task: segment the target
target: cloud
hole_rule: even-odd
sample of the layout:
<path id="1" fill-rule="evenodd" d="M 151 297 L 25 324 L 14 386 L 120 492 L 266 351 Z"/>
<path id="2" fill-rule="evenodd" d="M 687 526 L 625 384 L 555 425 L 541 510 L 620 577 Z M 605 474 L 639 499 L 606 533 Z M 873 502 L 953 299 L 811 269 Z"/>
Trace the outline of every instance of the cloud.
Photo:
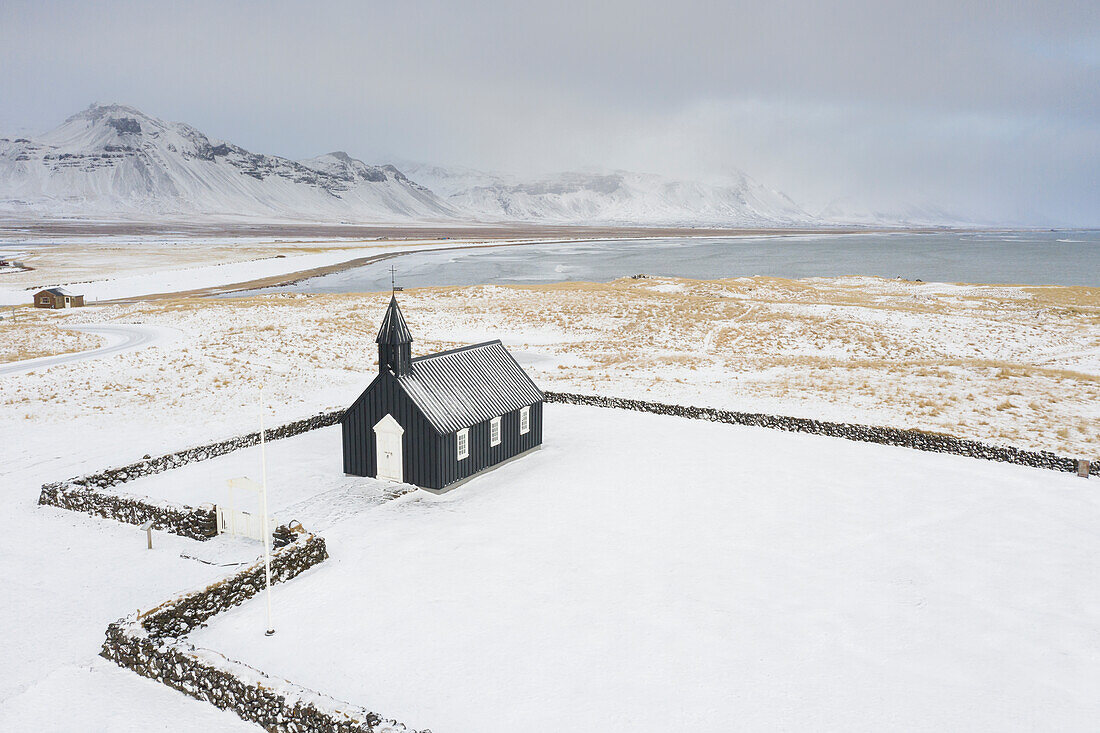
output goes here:
<path id="1" fill-rule="evenodd" d="M 302 158 L 340 147 L 372 161 L 395 157 L 526 172 L 583 167 L 619 167 L 710 178 L 739 167 L 812 208 L 838 198 L 855 198 L 877 208 L 932 202 L 967 215 L 1009 222 L 1099 224 L 1100 209 L 1100 9 L 1091 2 L 815 2 L 804 0 L 763 3 L 680 2 L 284 3 L 7 2 L 0 6 L 1 126 L 48 128 L 93 100 L 125 102 L 260 151 Z"/>

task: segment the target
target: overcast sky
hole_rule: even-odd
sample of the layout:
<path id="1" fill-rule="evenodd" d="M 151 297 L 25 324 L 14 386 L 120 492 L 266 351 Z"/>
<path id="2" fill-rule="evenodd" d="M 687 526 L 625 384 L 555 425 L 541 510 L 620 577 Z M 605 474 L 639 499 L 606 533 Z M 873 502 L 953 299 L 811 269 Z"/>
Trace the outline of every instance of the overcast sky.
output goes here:
<path id="1" fill-rule="evenodd" d="M 812 212 L 838 198 L 854 209 L 934 205 L 969 216 L 1010 223 L 1100 225 L 1100 2 L 1093 0 L 1028 2 L 931 0 L 693 2 L 686 0 L 427 3 L 404 0 L 381 2 L 27 2 L 0 0 L 0 129 L 9 133 L 47 130 L 94 101 L 125 103 L 259 152 L 300 158 L 340 149 L 374 163 L 396 158 L 530 174 L 578 168 L 618 168 L 711 179 L 737 168 L 787 194 Z"/>

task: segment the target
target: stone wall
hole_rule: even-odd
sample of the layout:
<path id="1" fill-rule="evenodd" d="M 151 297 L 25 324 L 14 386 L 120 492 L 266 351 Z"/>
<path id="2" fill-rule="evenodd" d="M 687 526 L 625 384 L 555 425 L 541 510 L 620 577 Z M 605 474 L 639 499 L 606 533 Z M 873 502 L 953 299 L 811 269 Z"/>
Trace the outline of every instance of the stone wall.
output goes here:
<path id="1" fill-rule="evenodd" d="M 259 445 L 261 435 L 257 431 L 229 439 L 187 449 L 155 458 L 147 458 L 125 466 L 105 469 L 99 472 L 70 480 L 74 484 L 96 488 L 108 488 L 143 476 L 150 475 L 173 469 L 187 464 L 220 456 L 243 448 Z M 340 410 L 320 414 L 265 430 L 265 440 L 270 441 L 296 436 L 316 429 L 335 425 L 344 411 Z"/>
<path id="2" fill-rule="evenodd" d="M 271 731 L 330 731 L 334 733 L 406 733 L 406 726 L 361 708 L 336 700 L 186 642 L 183 637 L 216 614 L 240 604 L 264 590 L 265 580 L 263 558 L 245 569 L 200 590 L 175 597 L 148 612 L 132 615 L 109 625 L 100 655 L 130 670 L 234 713 Z M 271 567 L 273 583 L 285 582 L 328 558 L 325 542 L 321 537 L 306 533 L 272 552 Z"/>
<path id="3" fill-rule="evenodd" d="M 216 614 L 243 603 L 264 589 L 266 581 L 263 557 L 252 565 L 202 589 L 172 599 L 141 615 L 140 624 L 147 633 L 158 638 L 181 637 Z M 305 536 L 272 551 L 271 562 L 272 584 L 285 582 L 328 558 L 325 540 L 319 536 L 307 534 Z"/>
<path id="4" fill-rule="evenodd" d="M 740 412 L 698 407 L 684 406 L 630 399 L 558 392 L 544 392 L 546 402 L 575 404 L 631 410 L 696 419 L 837 437 L 855 441 L 876 443 L 1011 463 L 1059 471 L 1077 472 L 1077 459 L 1062 457 L 1046 451 L 1030 451 L 1007 446 L 996 446 L 944 434 L 912 430 L 815 420 L 806 418 Z M 1090 466 L 1090 475 L 1100 475 L 1100 461 L 1093 460 Z"/>
<path id="5" fill-rule="evenodd" d="M 137 633 L 132 624 L 121 622 L 109 626 L 102 655 L 120 665 L 198 699 L 232 711 L 245 720 L 258 724 L 268 731 L 283 733 L 323 731 L 327 733 L 405 733 L 408 729 L 403 725 L 357 706 L 345 703 L 262 672 L 209 651 L 181 642 L 157 640 Z"/>
<path id="6" fill-rule="evenodd" d="M 216 512 L 212 507 L 192 507 L 111 491 L 112 487 L 140 477 L 155 474 L 195 462 L 205 460 L 259 444 L 259 431 L 153 458 L 149 458 L 121 467 L 109 468 L 86 476 L 44 485 L 39 496 L 39 505 L 49 505 L 128 523 L 140 525 L 152 520 L 154 528 L 198 540 L 205 540 L 217 535 Z M 336 424 L 344 411 L 332 411 L 265 430 L 266 441 L 278 440 Z"/>
<path id="7" fill-rule="evenodd" d="M 997 446 L 939 433 L 753 413 L 659 403 L 632 399 L 549 391 L 544 393 L 547 402 L 608 407 L 827 436 L 1005 462 L 1066 472 L 1077 472 L 1077 459 L 1059 456 L 1047 451 L 1030 451 L 1007 446 Z M 137 478 L 218 456 L 259 443 L 259 432 L 252 433 L 154 458 L 41 487 L 40 503 L 139 525 L 152 520 L 154 527 L 194 539 L 205 540 L 216 535 L 216 517 L 213 508 L 203 507 L 195 508 L 108 491 L 112 487 Z M 338 409 L 267 430 L 266 438 L 271 441 L 338 424 L 343 411 Z M 1088 473 L 1100 476 L 1100 460 L 1092 459 Z"/>
<path id="8" fill-rule="evenodd" d="M 100 489 L 93 489 L 67 482 L 43 485 L 38 503 L 141 526 L 152 520 L 154 528 L 198 540 L 205 540 L 217 535 L 216 511 L 211 507 L 193 507 Z"/>

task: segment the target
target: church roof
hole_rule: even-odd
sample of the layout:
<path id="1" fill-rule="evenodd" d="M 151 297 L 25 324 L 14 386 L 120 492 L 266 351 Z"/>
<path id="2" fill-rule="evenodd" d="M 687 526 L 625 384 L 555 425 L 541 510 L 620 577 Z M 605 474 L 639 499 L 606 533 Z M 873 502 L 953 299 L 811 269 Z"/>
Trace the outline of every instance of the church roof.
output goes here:
<path id="1" fill-rule="evenodd" d="M 499 341 L 488 342 L 412 359 L 410 374 L 396 376 L 397 381 L 433 426 L 441 433 L 451 433 L 543 400 L 543 394 Z"/>
<path id="2" fill-rule="evenodd" d="M 376 340 L 377 344 L 400 344 L 411 343 L 413 339 L 395 297 L 392 295 Z"/>

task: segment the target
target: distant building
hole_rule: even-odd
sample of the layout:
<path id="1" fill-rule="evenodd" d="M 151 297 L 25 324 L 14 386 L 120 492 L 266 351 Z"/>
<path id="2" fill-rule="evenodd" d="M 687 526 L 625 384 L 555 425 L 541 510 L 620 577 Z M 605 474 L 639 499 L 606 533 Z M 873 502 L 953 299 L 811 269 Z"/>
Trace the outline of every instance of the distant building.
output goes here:
<path id="1" fill-rule="evenodd" d="M 84 306 L 84 296 L 72 293 L 62 288 L 52 288 L 37 292 L 34 297 L 34 306 L 40 308 L 50 308 L 59 309 Z"/>
<path id="2" fill-rule="evenodd" d="M 489 468 L 541 446 L 542 437 L 543 394 L 498 340 L 415 358 L 410 357 L 412 337 L 395 298 L 391 299 L 376 340 L 379 352 L 379 374 L 341 417 L 344 473 L 414 484 L 425 488 L 443 490 Z"/>

